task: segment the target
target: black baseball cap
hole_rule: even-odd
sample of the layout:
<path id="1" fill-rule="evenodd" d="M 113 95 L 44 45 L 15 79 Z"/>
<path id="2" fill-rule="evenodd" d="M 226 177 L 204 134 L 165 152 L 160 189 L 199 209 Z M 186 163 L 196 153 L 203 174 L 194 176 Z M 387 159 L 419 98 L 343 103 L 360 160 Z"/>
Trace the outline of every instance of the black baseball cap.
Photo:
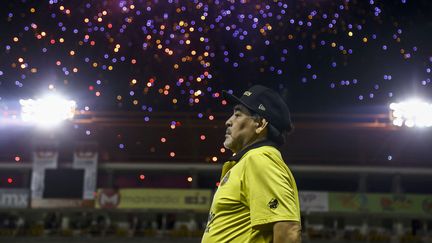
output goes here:
<path id="1" fill-rule="evenodd" d="M 269 123 L 277 129 L 280 133 L 289 132 L 293 129 L 293 125 L 291 121 L 289 109 L 287 104 L 277 92 L 271 89 L 261 85 L 254 85 L 242 94 L 244 95 L 239 98 L 231 94 L 224 90 L 223 93 L 224 98 L 233 103 L 237 104 L 241 104 L 252 111 L 260 115 L 266 119 Z"/>

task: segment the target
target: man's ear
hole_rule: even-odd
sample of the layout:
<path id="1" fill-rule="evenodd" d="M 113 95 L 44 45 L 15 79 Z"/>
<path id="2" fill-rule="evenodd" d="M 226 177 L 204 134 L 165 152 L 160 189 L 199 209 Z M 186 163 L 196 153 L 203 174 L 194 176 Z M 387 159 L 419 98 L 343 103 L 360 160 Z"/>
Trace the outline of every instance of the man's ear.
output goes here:
<path id="1" fill-rule="evenodd" d="M 256 133 L 259 134 L 267 127 L 268 123 L 268 121 L 264 118 L 263 118 L 258 122 L 257 123 Z"/>

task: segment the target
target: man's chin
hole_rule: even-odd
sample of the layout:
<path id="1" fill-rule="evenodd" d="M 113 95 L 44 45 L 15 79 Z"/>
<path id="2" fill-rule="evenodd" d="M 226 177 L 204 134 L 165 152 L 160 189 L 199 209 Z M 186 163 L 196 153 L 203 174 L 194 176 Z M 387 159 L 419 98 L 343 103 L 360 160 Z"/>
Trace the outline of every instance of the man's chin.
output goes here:
<path id="1" fill-rule="evenodd" d="M 233 146 L 233 144 L 231 140 L 226 141 L 228 140 L 226 140 L 223 144 L 226 149 L 229 149 L 232 153 L 236 153 L 236 151 Z"/>
<path id="2" fill-rule="evenodd" d="M 231 149 L 231 140 L 230 142 L 228 137 L 224 142 L 223 145 L 226 149 Z"/>

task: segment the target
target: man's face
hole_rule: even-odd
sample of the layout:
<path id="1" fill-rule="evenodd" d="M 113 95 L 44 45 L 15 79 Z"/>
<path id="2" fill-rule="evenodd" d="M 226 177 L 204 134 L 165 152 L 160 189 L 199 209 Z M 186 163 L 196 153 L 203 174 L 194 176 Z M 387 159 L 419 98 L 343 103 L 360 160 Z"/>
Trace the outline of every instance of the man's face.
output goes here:
<path id="1" fill-rule="evenodd" d="M 235 153 L 239 152 L 242 149 L 253 142 L 256 137 L 256 122 L 250 113 L 248 109 L 242 105 L 237 105 L 234 107 L 234 111 L 230 118 L 227 120 L 225 124 L 227 128 L 225 136 L 224 147 L 229 149 Z"/>

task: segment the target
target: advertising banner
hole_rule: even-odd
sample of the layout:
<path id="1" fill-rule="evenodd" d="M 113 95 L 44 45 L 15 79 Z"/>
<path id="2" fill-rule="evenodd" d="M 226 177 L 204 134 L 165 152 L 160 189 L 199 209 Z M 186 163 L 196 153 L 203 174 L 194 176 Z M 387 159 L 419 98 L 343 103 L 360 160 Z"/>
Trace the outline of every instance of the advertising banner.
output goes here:
<path id="1" fill-rule="evenodd" d="M 99 189 L 98 191 L 96 203 L 96 208 L 107 208 L 130 209 L 162 209 L 177 210 L 175 209 L 189 210 L 206 211 L 210 208 L 211 200 L 211 190 L 185 189 L 122 189 L 118 190 L 106 189 Z"/>
<path id="2" fill-rule="evenodd" d="M 70 199 L 32 199 L 31 203 L 31 207 L 34 208 L 94 208 L 94 200 L 90 200 Z"/>
<path id="3" fill-rule="evenodd" d="M 301 211 L 304 212 L 328 212 L 329 210 L 329 203 L 328 192 L 305 191 L 304 191 L 299 191 L 299 196 Z"/>
<path id="4" fill-rule="evenodd" d="M 20 208 L 27 208 L 29 205 L 29 191 L 26 189 L 0 189 L 0 208 L 15 208 L 13 209 Z"/>
<path id="5" fill-rule="evenodd" d="M 406 195 L 386 194 L 379 194 L 341 193 L 329 193 L 329 201 L 330 211 L 335 212 L 356 212 L 363 213 L 361 212 L 374 213 L 391 213 L 415 215 L 432 215 L 432 195 L 404 194 Z"/>
<path id="6" fill-rule="evenodd" d="M 96 191 L 97 173 L 97 169 L 98 153 L 95 151 L 83 151 L 77 150 L 74 152 L 73 169 L 84 169 L 83 197 L 83 199 L 88 199 L 93 200 Z"/>
<path id="7" fill-rule="evenodd" d="M 31 181 L 31 195 L 32 199 L 40 199 L 43 197 L 44 185 L 45 173 L 45 169 L 53 169 L 57 168 L 58 158 L 58 153 L 54 147 L 48 147 L 44 148 L 37 148 L 35 152 L 33 152 L 32 176 Z"/>

